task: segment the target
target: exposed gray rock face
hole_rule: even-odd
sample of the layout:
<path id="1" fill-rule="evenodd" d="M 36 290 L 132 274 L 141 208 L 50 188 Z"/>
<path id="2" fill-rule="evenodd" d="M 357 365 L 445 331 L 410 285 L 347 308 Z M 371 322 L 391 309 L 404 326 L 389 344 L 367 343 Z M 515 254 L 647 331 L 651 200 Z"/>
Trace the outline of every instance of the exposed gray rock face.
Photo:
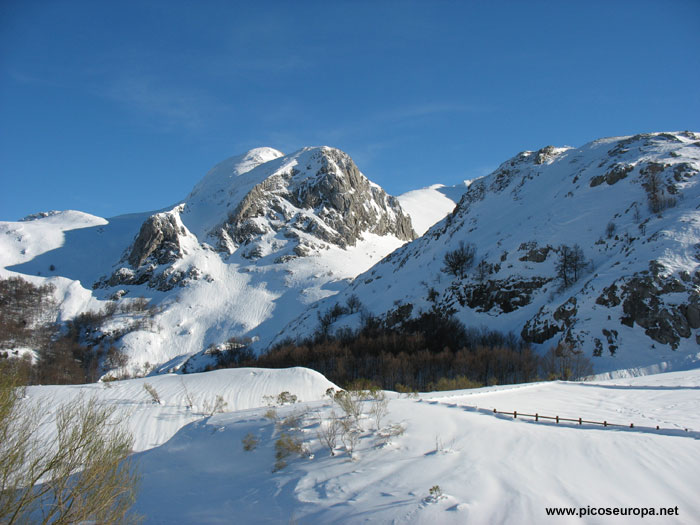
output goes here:
<path id="1" fill-rule="evenodd" d="M 455 287 L 451 290 L 461 307 L 467 306 L 478 312 L 488 312 L 498 307 L 501 313 L 510 313 L 531 303 L 534 293 L 552 280 L 551 278 L 535 277 L 530 279 L 516 278 L 494 280 L 490 279 L 478 284 L 469 284 L 465 286 Z"/>
<path id="2" fill-rule="evenodd" d="M 609 185 L 613 185 L 627 176 L 634 168 L 634 166 L 626 164 L 615 164 L 609 171 L 604 174 L 593 177 L 590 182 L 590 187 L 595 187 L 605 182 Z"/>
<path id="3" fill-rule="evenodd" d="M 166 264 L 175 260 L 181 255 L 179 235 L 185 235 L 185 230 L 178 224 L 175 216 L 171 213 L 158 213 L 148 218 L 143 224 L 138 235 L 133 244 L 127 260 L 132 267 L 140 268 L 151 255 L 158 264 Z"/>
<path id="4" fill-rule="evenodd" d="M 518 259 L 521 261 L 526 261 L 540 263 L 544 262 L 550 252 L 554 249 L 552 246 L 548 245 L 542 247 L 538 247 L 537 242 L 531 241 L 532 242 L 522 243 L 518 249 L 518 251 L 525 251 L 526 253 Z"/>
<path id="5" fill-rule="evenodd" d="M 668 344 L 673 348 L 677 348 L 681 338 L 690 338 L 692 329 L 700 328 L 700 295 L 697 290 L 697 286 L 674 278 L 661 276 L 659 271 L 664 268 L 653 264 L 648 272 L 640 272 L 625 281 L 620 288 L 620 298 L 624 315 L 621 319 L 622 324 L 632 327 L 636 324 L 645 329 L 645 334 L 658 343 Z M 674 304 L 666 298 L 671 294 L 687 294 L 688 303 Z M 693 280 L 700 284 L 700 273 L 696 272 Z"/>
<path id="6" fill-rule="evenodd" d="M 196 268 L 176 269 L 170 265 L 182 258 L 184 251 L 182 247 L 182 239 L 189 234 L 180 221 L 178 215 L 180 207 L 171 211 L 154 214 L 144 221 L 133 243 L 121 261 L 123 265 L 118 268 L 108 277 L 104 277 L 92 287 L 114 287 L 124 285 L 137 285 L 146 284 L 150 287 L 162 291 L 168 291 L 178 285 L 183 286 L 187 281 L 201 278 L 202 272 Z"/>
<path id="7" fill-rule="evenodd" d="M 416 236 L 409 218 L 402 210 L 397 199 L 388 195 L 379 187 L 364 177 L 350 157 L 342 151 L 331 148 L 317 148 L 303 159 L 303 163 L 274 174 L 255 186 L 241 201 L 224 223 L 211 233 L 219 240 L 219 248 L 231 252 L 240 246 L 250 244 L 265 234 L 282 232 L 284 237 L 296 241 L 298 247 L 293 251 L 297 255 L 304 255 L 314 250 L 301 238 L 310 236 L 324 242 L 342 247 L 354 246 L 366 231 L 380 236 L 393 235 L 402 240 L 413 240 Z"/>
<path id="8" fill-rule="evenodd" d="M 578 310 L 576 297 L 570 297 L 568 300 L 553 310 L 550 305 L 543 306 L 534 317 L 527 321 L 521 332 L 521 336 L 525 341 L 534 343 L 541 344 L 552 338 L 559 333 L 565 333 L 564 339 L 571 343 L 573 339 L 570 332 L 571 328 L 576 322 Z"/>

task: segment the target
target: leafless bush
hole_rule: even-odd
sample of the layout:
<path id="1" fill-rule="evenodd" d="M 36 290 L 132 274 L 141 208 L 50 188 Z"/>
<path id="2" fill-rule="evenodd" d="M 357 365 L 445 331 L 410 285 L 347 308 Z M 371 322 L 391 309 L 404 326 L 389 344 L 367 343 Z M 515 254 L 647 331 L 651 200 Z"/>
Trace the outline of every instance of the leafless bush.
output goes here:
<path id="1" fill-rule="evenodd" d="M 331 392 L 331 398 L 339 407 L 347 417 L 352 419 L 356 423 L 358 422 L 362 414 L 362 402 L 367 396 L 367 392 L 363 390 L 341 390 Z"/>
<path id="2" fill-rule="evenodd" d="M 39 414 L 46 409 L 38 406 L 29 409 L 19 402 L 23 394 L 14 376 L 3 369 L 0 373 L 0 522 L 9 524 L 34 522 L 53 523 L 133 523 L 139 520 L 128 512 L 135 499 L 139 477 L 128 459 L 133 441 L 121 423 L 113 421 L 114 410 L 101 406 L 93 399 L 86 402 L 76 401 L 59 408 L 56 414 L 56 437 L 49 444 L 39 437 Z"/>
<path id="3" fill-rule="evenodd" d="M 379 430 L 377 434 L 379 439 L 379 446 L 384 446 L 390 443 L 393 438 L 399 437 L 405 433 L 405 427 L 400 424 L 393 424 L 380 430 Z"/>
<path id="4" fill-rule="evenodd" d="M 319 439 L 319 441 L 329 449 L 331 456 L 335 456 L 335 449 L 339 433 L 340 433 L 341 427 L 340 423 L 335 412 L 331 411 L 329 418 L 326 420 L 321 420 L 319 424 L 319 428 L 316 434 Z"/>
<path id="5" fill-rule="evenodd" d="M 271 407 L 265 412 L 264 417 L 268 419 L 269 419 L 276 425 L 279 419 L 278 412 L 277 414 L 277 409 L 273 407 Z"/>
<path id="6" fill-rule="evenodd" d="M 375 420 L 377 431 L 381 428 L 382 421 L 388 413 L 388 405 L 389 401 L 384 391 L 378 388 L 374 388 L 369 391 L 370 408 L 369 411 L 370 416 Z"/>
<path id="7" fill-rule="evenodd" d="M 251 451 L 256 449 L 259 443 L 259 438 L 252 433 L 248 433 L 242 440 L 243 447 L 245 451 Z"/>
<path id="8" fill-rule="evenodd" d="M 184 381 L 181 377 L 180 380 L 182 387 L 184 391 L 185 401 L 185 405 L 188 410 L 192 411 L 194 406 L 194 399 L 189 391 L 186 386 Z"/>
<path id="9" fill-rule="evenodd" d="M 354 459 L 354 452 L 359 441 L 361 432 L 356 422 L 349 418 L 339 420 L 340 426 L 340 437 L 343 444 L 351 459 Z"/>
<path id="10" fill-rule="evenodd" d="M 217 413 L 223 413 L 227 407 L 227 403 L 221 395 L 217 395 L 213 403 L 205 399 L 203 404 L 203 408 L 204 412 L 207 416 L 212 416 Z"/>
<path id="11" fill-rule="evenodd" d="M 460 242 L 458 247 L 454 250 L 446 253 L 443 260 L 444 265 L 442 271 L 459 278 L 464 278 L 466 275 L 466 271 L 472 266 L 476 252 L 476 246 L 472 243 L 468 243 Z"/>
<path id="12" fill-rule="evenodd" d="M 156 404 L 161 404 L 161 400 L 159 395 L 156 389 L 149 383 L 144 383 L 143 387 L 146 392 L 148 393 L 151 398 L 152 402 Z"/>
<path id="13" fill-rule="evenodd" d="M 273 471 L 277 471 L 286 467 L 288 458 L 293 455 L 297 455 L 301 456 L 306 455 L 306 451 L 304 447 L 303 442 L 300 438 L 289 433 L 282 432 L 278 437 L 275 443 L 275 459 L 276 459 Z"/>

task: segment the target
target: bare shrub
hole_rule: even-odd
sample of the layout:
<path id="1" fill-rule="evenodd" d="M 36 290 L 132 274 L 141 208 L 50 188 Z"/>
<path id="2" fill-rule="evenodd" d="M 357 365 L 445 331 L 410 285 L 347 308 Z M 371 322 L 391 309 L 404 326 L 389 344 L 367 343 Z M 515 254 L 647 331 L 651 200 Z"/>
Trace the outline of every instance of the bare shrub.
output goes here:
<path id="1" fill-rule="evenodd" d="M 212 403 L 207 399 L 204 400 L 203 407 L 204 413 L 208 416 L 212 416 L 217 413 L 223 413 L 227 406 L 227 402 L 224 400 L 222 395 L 217 395 L 214 401 Z"/>
<path id="2" fill-rule="evenodd" d="M 396 392 L 406 395 L 408 399 L 418 398 L 418 392 L 414 389 L 400 383 L 396 383 L 395 388 Z"/>
<path id="3" fill-rule="evenodd" d="M 366 397 L 366 392 L 359 390 L 340 390 L 333 393 L 332 400 L 336 403 L 346 416 L 353 420 L 356 424 L 358 422 L 362 414 L 362 402 Z"/>
<path id="4" fill-rule="evenodd" d="M 484 385 L 477 381 L 468 378 L 465 376 L 459 375 L 453 378 L 442 377 L 435 383 L 428 383 L 428 391 L 437 391 L 458 390 L 478 388 L 482 387 Z"/>
<path id="5" fill-rule="evenodd" d="M 361 432 L 357 425 L 356 421 L 349 418 L 339 420 L 340 426 L 340 437 L 343 444 L 351 459 L 354 459 L 354 452 L 359 441 Z"/>
<path id="6" fill-rule="evenodd" d="M 194 406 L 194 399 L 189 391 L 186 386 L 184 381 L 181 377 L 180 380 L 182 387 L 184 391 L 185 401 L 185 405 L 188 410 L 192 411 Z"/>
<path id="7" fill-rule="evenodd" d="M 159 395 L 156 389 L 149 383 L 144 383 L 143 387 L 144 389 L 149 395 L 153 403 L 161 405 L 161 400 Z"/>
<path id="8" fill-rule="evenodd" d="M 381 429 L 381 422 L 388 413 L 388 405 L 389 401 L 384 391 L 377 388 L 373 388 L 369 392 L 370 405 L 369 414 L 375 421 L 377 430 Z"/>
<path id="9" fill-rule="evenodd" d="M 607 224 L 606 229 L 606 236 L 609 240 L 613 236 L 616 228 L 615 222 L 611 221 Z"/>
<path id="10" fill-rule="evenodd" d="M 279 471 L 287 466 L 287 461 L 290 456 L 297 455 L 301 456 L 306 454 L 303 444 L 303 441 L 298 437 L 286 432 L 281 432 L 275 443 L 275 463 L 273 471 Z"/>
<path id="11" fill-rule="evenodd" d="M 282 391 L 277 396 L 271 395 L 263 395 L 263 401 L 266 406 L 282 406 L 297 403 L 298 399 L 296 395 L 291 393 L 287 391 Z"/>
<path id="12" fill-rule="evenodd" d="M 46 410 L 38 406 L 28 407 L 19 401 L 24 394 L 15 375 L 3 366 L 0 372 L 0 522 L 9 524 L 34 522 L 53 523 L 136 523 L 139 517 L 128 513 L 135 499 L 139 477 L 129 459 L 133 441 L 122 423 L 113 421 L 114 409 L 101 406 L 93 399 L 86 402 L 76 401 L 60 407 L 56 413 L 56 437 L 48 443 L 39 436 L 40 413 Z"/>
<path id="13" fill-rule="evenodd" d="M 362 308 L 362 304 L 359 298 L 356 294 L 352 294 L 347 298 L 346 303 L 347 310 L 349 314 L 357 313 Z"/>
<path id="14" fill-rule="evenodd" d="M 253 451 L 258 446 L 259 442 L 259 438 L 252 433 L 248 433 L 242 440 L 243 448 L 246 451 Z"/>
<path id="15" fill-rule="evenodd" d="M 301 428 L 304 421 L 308 413 L 308 410 L 298 410 L 300 411 L 295 411 L 289 414 L 284 418 L 279 421 L 278 426 L 284 429 L 292 429 L 296 430 Z"/>
<path id="16" fill-rule="evenodd" d="M 265 412 L 264 417 L 271 420 L 273 423 L 277 424 L 279 417 L 276 408 L 272 407 Z"/>
<path id="17" fill-rule="evenodd" d="M 316 434 L 319 439 L 319 441 L 329 449 L 331 456 L 335 456 L 335 449 L 340 431 L 340 423 L 334 411 L 331 411 L 330 416 L 327 420 L 320 420 L 319 428 Z"/>
<path id="18" fill-rule="evenodd" d="M 429 490 L 429 495 L 426 499 L 427 501 L 436 502 L 444 498 L 445 497 L 441 488 L 439 485 L 433 485 Z"/>
<path id="19" fill-rule="evenodd" d="M 278 405 L 281 406 L 289 404 L 295 404 L 299 398 L 295 394 L 291 394 L 287 391 L 279 393 L 276 400 Z"/>
<path id="20" fill-rule="evenodd" d="M 377 435 L 379 439 L 378 446 L 384 446 L 389 444 L 392 440 L 394 438 L 402 436 L 405 432 L 405 427 L 400 424 L 393 424 L 378 431 Z"/>

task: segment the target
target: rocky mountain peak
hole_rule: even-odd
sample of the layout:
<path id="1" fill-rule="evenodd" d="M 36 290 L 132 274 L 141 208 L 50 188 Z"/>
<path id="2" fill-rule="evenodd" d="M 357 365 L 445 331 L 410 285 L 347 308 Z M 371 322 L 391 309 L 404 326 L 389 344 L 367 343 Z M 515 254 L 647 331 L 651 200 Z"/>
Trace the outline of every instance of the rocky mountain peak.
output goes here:
<path id="1" fill-rule="evenodd" d="M 287 256 L 303 256 L 322 248 L 325 243 L 341 247 L 352 246 L 366 233 L 381 235 L 392 235 L 402 240 L 411 240 L 416 236 L 408 216 L 403 212 L 397 199 L 388 195 L 378 186 L 366 178 L 347 154 L 337 149 L 325 147 L 303 149 L 286 158 L 279 168 L 250 189 L 224 221 L 209 233 L 217 238 L 219 248 L 231 253 L 240 247 L 258 243 L 248 255 L 258 256 L 264 251 L 261 245 L 276 237 L 279 244 L 295 244 Z"/>
<path id="2" fill-rule="evenodd" d="M 366 178 L 347 154 L 337 149 L 328 147 L 311 147 L 286 156 L 271 148 L 258 148 L 228 159 L 211 169 L 195 187 L 184 202 L 169 211 L 153 214 L 144 222 L 121 262 L 129 265 L 117 269 L 110 278 L 102 279 L 100 286 L 148 283 L 161 289 L 169 289 L 179 282 L 168 276 L 172 274 L 179 278 L 201 274 L 187 269 L 163 271 L 159 266 L 171 265 L 183 256 L 183 240 L 191 244 L 208 245 L 227 255 L 237 252 L 245 259 L 253 260 L 270 255 L 276 263 L 319 253 L 332 245 L 342 248 L 353 246 L 367 234 L 391 236 L 403 241 L 416 238 L 409 216 L 402 209 L 397 199 L 386 194 L 383 189 Z"/>

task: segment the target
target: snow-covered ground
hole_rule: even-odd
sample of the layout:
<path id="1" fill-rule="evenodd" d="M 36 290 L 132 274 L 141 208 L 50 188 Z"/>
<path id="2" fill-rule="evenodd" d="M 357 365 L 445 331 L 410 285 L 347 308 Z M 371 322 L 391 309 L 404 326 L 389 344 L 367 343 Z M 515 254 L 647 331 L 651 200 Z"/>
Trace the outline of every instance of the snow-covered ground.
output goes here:
<path id="1" fill-rule="evenodd" d="M 56 407 L 73 400 L 94 398 L 100 402 L 116 407 L 116 416 L 126 420 L 135 439 L 134 450 L 138 452 L 162 445 L 184 426 L 205 416 L 206 409 L 215 403 L 217 395 L 221 395 L 226 404 L 225 411 L 238 411 L 265 406 L 264 396 L 277 396 L 280 392 L 287 391 L 298 397 L 299 401 L 312 401 L 321 399 L 327 389 L 336 386 L 321 375 L 313 370 L 298 367 L 280 370 L 244 368 L 220 370 L 205 373 L 184 375 L 171 374 L 115 382 L 65 386 L 53 385 L 27 387 L 28 402 L 36 402 L 44 406 Z M 156 404 L 144 387 L 145 383 L 151 385 L 160 396 L 161 404 Z"/>
<path id="2" fill-rule="evenodd" d="M 462 193 L 467 190 L 466 181 L 464 185 L 449 187 L 440 184 L 436 184 L 425 188 L 409 191 L 397 197 L 402 207 L 409 215 L 412 221 L 414 229 L 419 236 L 424 234 L 429 228 L 452 212 Z"/>
<path id="3" fill-rule="evenodd" d="M 698 523 L 700 501 L 697 497 L 700 467 L 700 369 L 642 377 L 582 383 L 552 382 L 422 394 L 417 399 L 393 394 L 382 427 L 399 423 L 406 431 L 382 446 L 372 419 L 366 416 L 360 420 L 364 429 L 352 461 L 339 444 L 333 457 L 316 436 L 320 420 L 328 418 L 332 403 L 322 395 L 331 384 L 318 374 L 300 368 L 275 371 L 243 369 L 185 376 L 170 375 L 115 383 L 109 388 L 100 385 L 29 388 L 29 397 L 66 401 L 72 397 L 94 394 L 128 412 L 136 438 L 142 485 L 135 509 L 146 516 L 146 523 L 349 523 L 501 524 L 522 523 L 634 523 L 641 517 L 547 516 L 545 508 L 679 508 L 677 517 L 645 516 L 643 523 Z M 298 433 L 312 457 L 290 459 L 288 467 L 273 473 L 275 439 L 280 431 L 266 416 L 262 397 L 284 391 L 298 395 L 303 402 L 277 409 L 281 418 L 295 412 L 304 414 Z M 185 387 L 198 400 L 222 393 L 232 411 L 205 418 L 185 408 Z M 544 422 L 493 414 L 494 410 L 605 421 L 626 426 L 605 428 L 600 425 Z M 164 405 L 152 404 L 142 385 L 147 380 L 160 392 Z M 260 439 L 256 450 L 244 452 L 241 439 L 250 433 Z M 444 497 L 431 501 L 428 490 L 438 484 Z"/>

